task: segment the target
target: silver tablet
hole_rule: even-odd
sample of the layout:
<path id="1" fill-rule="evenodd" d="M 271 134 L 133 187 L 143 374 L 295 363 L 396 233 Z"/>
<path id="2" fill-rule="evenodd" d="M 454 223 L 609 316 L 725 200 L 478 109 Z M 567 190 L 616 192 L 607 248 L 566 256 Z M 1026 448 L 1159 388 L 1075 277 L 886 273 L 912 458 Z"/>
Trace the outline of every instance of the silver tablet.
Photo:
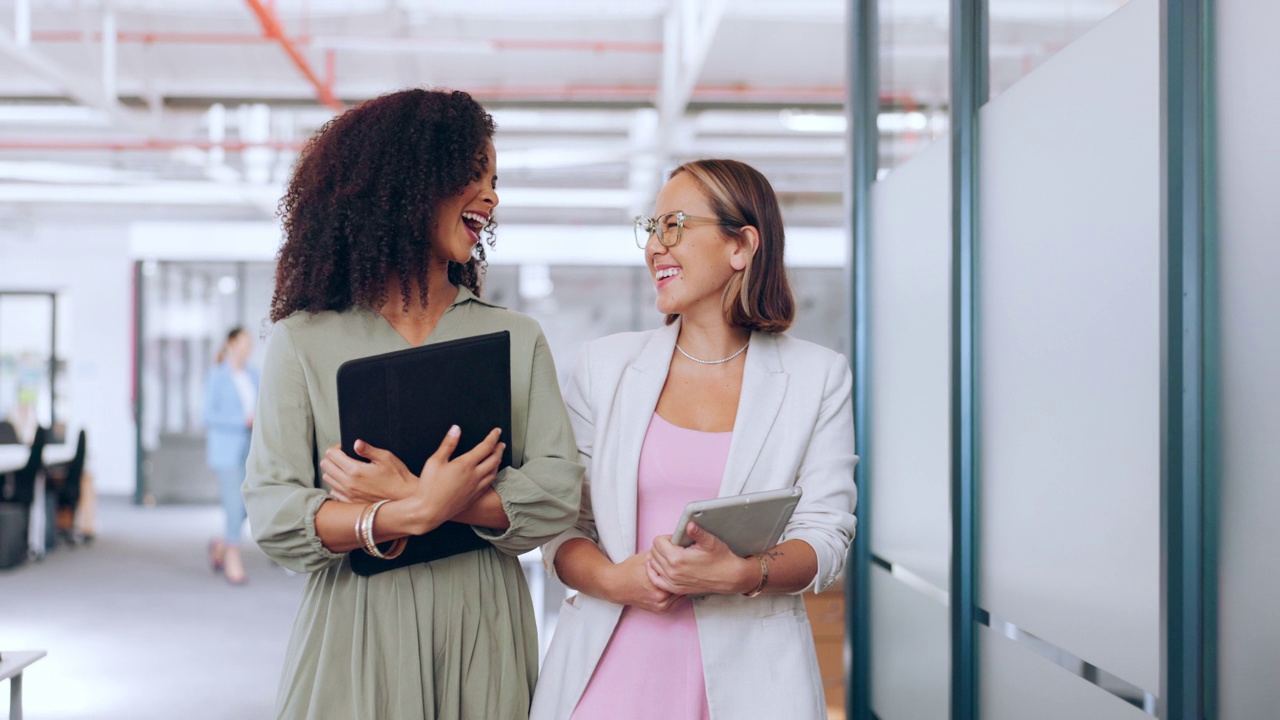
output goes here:
<path id="1" fill-rule="evenodd" d="M 682 547 L 691 546 L 692 540 L 684 531 L 691 520 L 724 542 L 738 557 L 746 557 L 764 552 L 777 544 L 802 494 L 801 487 L 792 487 L 783 489 L 691 502 L 686 507 L 672 537 L 672 543 Z"/>

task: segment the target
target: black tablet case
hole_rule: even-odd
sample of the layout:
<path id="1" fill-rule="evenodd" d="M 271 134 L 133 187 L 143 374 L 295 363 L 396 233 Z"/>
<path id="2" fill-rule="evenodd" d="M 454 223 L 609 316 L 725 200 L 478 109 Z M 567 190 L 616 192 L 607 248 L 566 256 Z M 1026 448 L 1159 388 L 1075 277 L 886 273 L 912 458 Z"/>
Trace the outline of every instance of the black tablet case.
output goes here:
<path id="1" fill-rule="evenodd" d="M 502 429 L 502 441 L 507 443 L 500 467 L 511 465 L 510 333 L 501 331 L 348 361 L 340 366 L 337 373 L 341 444 L 347 456 L 363 460 L 353 449 L 357 439 L 394 453 L 413 473 L 420 473 L 427 459 L 436 451 L 451 425 L 459 425 L 462 434 L 454 457 L 475 447 L 495 427 Z M 447 522 L 425 535 L 411 537 L 403 553 L 392 561 L 375 558 L 360 549 L 349 554 L 353 571 L 364 576 L 491 546 L 465 523 Z"/>

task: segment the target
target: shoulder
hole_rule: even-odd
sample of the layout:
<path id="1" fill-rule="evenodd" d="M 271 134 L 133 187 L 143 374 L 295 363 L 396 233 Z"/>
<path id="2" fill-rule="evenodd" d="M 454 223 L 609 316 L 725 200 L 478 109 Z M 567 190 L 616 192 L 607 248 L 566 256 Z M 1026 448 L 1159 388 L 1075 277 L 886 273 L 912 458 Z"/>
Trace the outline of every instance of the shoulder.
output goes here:
<path id="1" fill-rule="evenodd" d="M 796 338 L 785 333 L 771 334 L 784 365 L 789 366 L 793 364 L 811 367 L 817 366 L 828 367 L 848 364 L 844 355 L 829 348 L 809 341 Z"/>
<path id="2" fill-rule="evenodd" d="M 590 353 L 593 358 L 615 358 L 623 360 L 628 360 L 639 355 L 660 330 L 650 330 L 618 333 L 601 337 L 588 342 L 584 346 L 584 350 Z"/>
<path id="3" fill-rule="evenodd" d="M 211 383 L 216 383 L 231 379 L 230 373 L 225 363 L 216 363 L 209 368 L 207 375 L 207 380 Z"/>
<path id="4" fill-rule="evenodd" d="M 278 321 L 270 328 L 267 340 L 269 344 L 284 342 L 299 347 L 315 343 L 330 343 L 335 335 L 344 335 L 357 325 L 368 324 L 377 314 L 365 308 L 352 308 L 342 311 L 324 311 L 318 312 L 298 311 Z"/>
<path id="5" fill-rule="evenodd" d="M 538 321 L 528 315 L 497 306 L 476 302 L 472 302 L 465 320 L 467 335 L 477 335 L 505 331 L 510 334 L 512 352 L 518 356 L 534 352 L 539 343 L 546 344 L 544 333 Z"/>

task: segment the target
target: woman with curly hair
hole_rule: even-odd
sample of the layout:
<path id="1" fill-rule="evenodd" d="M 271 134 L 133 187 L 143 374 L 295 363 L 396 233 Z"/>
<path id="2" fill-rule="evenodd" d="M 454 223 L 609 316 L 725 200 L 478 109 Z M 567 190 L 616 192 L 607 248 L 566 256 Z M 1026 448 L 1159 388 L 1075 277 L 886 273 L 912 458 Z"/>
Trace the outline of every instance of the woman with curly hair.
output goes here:
<path id="1" fill-rule="evenodd" d="M 331 120 L 310 140 L 300 157 L 282 205 L 286 241 L 280 251 L 271 317 L 275 323 L 268 345 L 244 491 L 254 537 L 266 553 L 284 567 L 311 574 L 291 637 L 275 713 L 280 718 L 513 718 L 527 716 L 537 670 L 538 650 L 531 601 L 517 557 L 570 527 L 577 514 L 582 471 L 547 343 L 536 321 L 479 299 L 485 254 L 480 235 L 491 237 L 497 203 L 493 119 L 463 92 L 408 90 L 371 100 Z M 423 468 L 408 469 L 390 453 L 358 442 L 355 449 L 371 463 L 353 461 L 340 452 L 335 371 L 346 360 L 504 329 L 511 336 L 512 464 L 498 470 L 504 447 L 496 432 L 450 461 L 458 442 L 456 428 Z M 371 509 L 376 543 L 427 533 L 448 520 L 469 524 L 489 547 L 364 577 L 353 573 L 347 553 L 364 547 L 357 526 Z"/>

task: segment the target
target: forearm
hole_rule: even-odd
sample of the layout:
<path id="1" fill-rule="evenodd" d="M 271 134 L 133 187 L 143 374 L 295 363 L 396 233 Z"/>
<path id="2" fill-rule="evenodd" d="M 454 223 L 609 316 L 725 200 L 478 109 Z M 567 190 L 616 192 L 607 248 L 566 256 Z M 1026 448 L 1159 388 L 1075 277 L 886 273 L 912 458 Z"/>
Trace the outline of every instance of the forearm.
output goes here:
<path id="1" fill-rule="evenodd" d="M 554 562 L 557 575 L 565 585 L 589 596 L 608 600 L 611 595 L 607 577 L 614 565 L 596 544 L 585 538 L 575 538 L 565 542 L 558 550 Z"/>
<path id="2" fill-rule="evenodd" d="M 364 543 L 357 533 L 356 526 L 367 504 L 332 501 L 323 502 L 315 514 L 316 534 L 330 552 L 343 553 L 362 548 Z M 373 531 L 375 542 L 381 543 L 401 537 L 425 534 L 440 524 L 426 506 L 415 498 L 390 501 L 381 506 L 375 516 Z"/>
<path id="3" fill-rule="evenodd" d="M 762 592 L 778 594 L 792 593 L 802 590 L 812 582 L 818 570 L 817 556 L 812 546 L 802 540 L 789 540 L 763 553 L 768 567 L 768 579 Z M 751 592 L 757 587 L 760 576 L 758 558 L 750 558 L 757 568 L 752 576 L 753 583 L 741 592 Z"/>
<path id="4" fill-rule="evenodd" d="M 504 531 L 510 527 L 510 520 L 504 508 L 497 492 L 490 487 L 479 499 L 452 519 L 453 521 L 494 530 Z"/>

